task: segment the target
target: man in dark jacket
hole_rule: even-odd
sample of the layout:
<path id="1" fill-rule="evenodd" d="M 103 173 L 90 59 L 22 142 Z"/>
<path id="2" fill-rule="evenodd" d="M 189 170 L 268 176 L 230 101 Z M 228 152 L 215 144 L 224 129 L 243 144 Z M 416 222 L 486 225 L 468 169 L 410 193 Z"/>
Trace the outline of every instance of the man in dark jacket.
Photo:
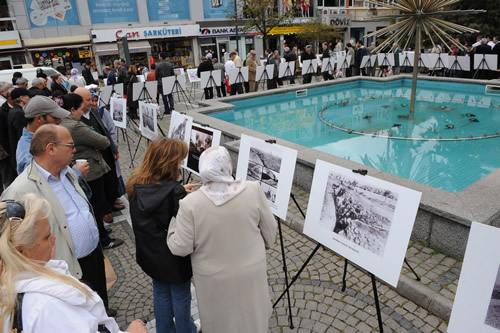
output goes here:
<path id="1" fill-rule="evenodd" d="M 27 104 L 30 98 L 28 90 L 21 88 L 15 88 L 10 95 L 14 104 L 8 113 L 8 130 L 10 150 L 11 154 L 10 159 L 11 163 L 15 170 L 17 165 L 16 161 L 16 157 L 15 153 L 17 149 L 17 144 L 19 140 L 22 135 L 23 128 L 27 126 L 27 121 L 24 115 L 23 106 Z"/>
<path id="2" fill-rule="evenodd" d="M 167 57 L 165 52 L 160 52 L 159 57 L 159 62 L 156 64 L 155 77 L 158 83 L 159 92 L 162 96 L 164 107 L 164 114 L 170 114 L 174 109 L 174 100 L 172 94 L 164 95 L 162 85 L 162 78 L 171 76 L 175 75 L 172 65 L 166 60 L 166 56 Z"/>
<path id="3" fill-rule="evenodd" d="M 201 60 L 202 60 L 202 62 L 199 66 L 197 71 L 197 75 L 200 79 L 201 77 L 201 72 L 213 71 L 214 69 L 213 64 L 206 58 L 208 57 L 203 56 Z M 213 99 L 213 88 L 212 86 L 210 87 L 202 87 L 204 88 L 205 98 L 206 100 L 211 99 Z M 211 85 L 215 84 L 215 82 L 209 82 L 206 84 Z"/>
<path id="4" fill-rule="evenodd" d="M 82 75 L 85 80 L 86 85 L 96 84 L 95 83 L 95 81 L 93 77 L 90 69 L 91 65 L 91 61 L 89 60 L 87 60 L 82 71 Z"/>
<path id="5" fill-rule="evenodd" d="M 32 87 L 29 89 L 28 90 L 31 98 L 37 95 L 45 96 L 49 97 L 51 95 L 46 93 L 48 92 L 44 90 L 45 80 L 42 78 L 34 78 L 32 82 Z"/>
<path id="6" fill-rule="evenodd" d="M 104 67 L 103 71 L 107 79 L 106 84 L 108 86 L 117 84 L 116 76 L 114 72 L 112 71 L 110 67 L 106 66 L 107 67 Z"/>
<path id="7" fill-rule="evenodd" d="M 297 56 L 291 51 L 289 47 L 285 47 L 284 50 L 284 58 L 286 62 L 294 62 L 297 60 Z M 290 84 L 294 84 L 294 73 L 291 73 L 293 74 L 289 77 L 290 81 Z"/>
<path id="8" fill-rule="evenodd" d="M 125 84 L 127 81 L 128 75 L 128 71 L 126 65 L 123 64 L 121 60 L 115 60 L 114 63 L 114 65 L 118 72 L 117 83 L 123 83 L 124 85 L 125 87 Z M 126 89 L 124 86 L 124 90 L 126 90 Z"/>
<path id="9" fill-rule="evenodd" d="M 322 55 L 322 59 L 329 59 L 330 57 L 330 51 L 326 42 L 323 42 L 322 47 L 323 52 Z M 322 74 L 325 81 L 332 80 L 335 78 L 329 73 L 329 70 L 324 71 L 323 67 L 322 69 Z M 333 68 L 332 69 L 333 71 Z"/>
<path id="10" fill-rule="evenodd" d="M 305 60 L 311 60 L 315 59 L 315 57 L 313 53 L 311 51 L 312 46 L 311 45 L 307 45 L 305 48 L 304 52 L 302 53 L 301 58 L 302 64 L 304 61 Z M 304 84 L 309 83 L 311 82 L 313 73 L 317 72 L 315 68 L 313 68 L 313 72 L 311 74 L 311 72 L 307 74 L 303 74 L 303 82 Z M 302 70 L 303 72 L 307 70 L 308 69 L 303 67 Z"/>
<path id="11" fill-rule="evenodd" d="M 8 115 L 10 111 L 14 106 L 14 104 L 10 95 L 14 88 L 9 84 L 6 90 L 7 94 L 6 95 L 7 100 L 3 103 L 0 109 L 0 195 L 3 191 L 4 187 L 6 188 L 10 185 L 17 175 L 15 168 L 11 162 L 11 158 L 12 154 L 10 148 L 8 132 Z"/>
<path id="12" fill-rule="evenodd" d="M 483 58 L 482 54 L 491 54 L 492 50 L 492 48 L 488 45 L 488 41 L 485 37 L 481 39 L 481 45 L 477 46 L 475 51 L 475 55 L 481 59 Z M 474 75 L 473 78 L 483 79 L 487 80 L 489 76 L 489 71 L 484 69 L 478 69 Z M 486 68 L 485 63 L 481 64 L 480 68 Z"/>
<path id="13" fill-rule="evenodd" d="M 364 67 L 363 69 L 360 68 L 362 60 L 364 56 L 368 55 L 368 51 L 367 50 L 364 46 L 362 41 L 358 40 L 356 44 L 355 57 L 355 65 L 354 63 L 355 71 L 355 76 L 358 76 L 362 71 L 363 76 L 366 76 L 366 72 Z M 392 50 L 395 54 L 395 58 L 398 58 L 397 65 L 398 70 L 399 68 L 399 57 L 397 45 L 396 44 L 396 48 Z"/>

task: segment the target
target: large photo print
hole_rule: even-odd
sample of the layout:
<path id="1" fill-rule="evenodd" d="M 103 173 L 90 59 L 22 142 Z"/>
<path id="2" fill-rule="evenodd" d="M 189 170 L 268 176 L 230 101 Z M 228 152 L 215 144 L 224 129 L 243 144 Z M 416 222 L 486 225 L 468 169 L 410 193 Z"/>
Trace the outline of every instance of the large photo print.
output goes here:
<path id="1" fill-rule="evenodd" d="M 236 176 L 259 183 L 265 195 L 271 209 L 274 214 L 282 219 L 286 219 L 296 160 L 297 155 L 297 151 L 274 143 L 268 143 L 263 140 L 248 136 L 242 134 Z"/>
<path id="2" fill-rule="evenodd" d="M 198 175 L 199 175 L 199 160 L 202 153 L 209 148 L 213 146 L 219 146 L 220 142 L 221 132 L 217 130 L 204 126 L 197 124 L 193 124 L 191 128 L 190 140 L 187 161 L 186 169 Z"/>
<path id="3" fill-rule="evenodd" d="M 383 256 L 388 239 L 395 208 L 397 204 L 398 194 L 389 190 L 370 185 L 356 179 L 331 171 L 328 176 L 328 180 L 323 200 L 323 206 L 321 212 L 320 224 L 324 226 L 329 230 L 379 256 Z"/>
<path id="4" fill-rule="evenodd" d="M 179 139 L 185 142 L 189 148 L 190 142 L 190 138 L 191 130 L 193 122 L 193 118 L 184 114 L 174 111 L 173 111 L 171 116 L 170 125 L 167 138 L 172 138 Z M 186 167 L 187 163 L 187 156 L 183 163 L 183 167 Z"/>
<path id="5" fill-rule="evenodd" d="M 317 159 L 303 233 L 312 238 L 390 284 L 396 287 L 420 201 L 421 193 L 368 175 L 364 176 L 351 170 L 340 167 Z"/>
<path id="6" fill-rule="evenodd" d="M 448 327 L 448 333 L 468 333 L 472 332 L 491 333 L 500 333 L 500 255 L 500 228 L 476 222 L 472 222 L 462 267 Z"/>

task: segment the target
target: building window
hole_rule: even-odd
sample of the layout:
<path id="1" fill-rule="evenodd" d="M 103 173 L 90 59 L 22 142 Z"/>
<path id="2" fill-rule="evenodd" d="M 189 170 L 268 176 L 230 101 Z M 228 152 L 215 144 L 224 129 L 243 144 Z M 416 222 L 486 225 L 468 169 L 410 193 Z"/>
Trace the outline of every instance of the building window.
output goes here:
<path id="1" fill-rule="evenodd" d="M 0 0 L 0 31 L 10 31 L 14 30 L 13 23 L 10 17 L 9 9 L 8 8 L 7 1 L 5 0 Z"/>

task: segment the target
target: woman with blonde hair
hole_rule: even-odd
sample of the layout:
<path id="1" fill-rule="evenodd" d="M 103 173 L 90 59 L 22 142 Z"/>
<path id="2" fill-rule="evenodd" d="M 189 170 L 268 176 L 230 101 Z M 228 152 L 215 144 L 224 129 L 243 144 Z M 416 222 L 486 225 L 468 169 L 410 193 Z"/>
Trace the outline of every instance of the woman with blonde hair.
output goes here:
<path id="1" fill-rule="evenodd" d="M 232 161 L 225 147 L 211 147 L 203 152 L 200 158 L 199 168 L 203 186 L 199 190 L 180 201 L 177 217 L 170 224 L 167 241 L 169 247 L 173 254 L 183 256 L 190 255 L 192 266 L 201 322 L 204 333 L 236 332 L 241 333 L 264 333 L 268 331 L 268 321 L 272 311 L 267 279 L 266 249 L 272 246 L 276 232 L 276 222 L 259 183 L 232 178 Z"/>
<path id="2" fill-rule="evenodd" d="M 55 238 L 51 231 L 47 217 L 50 213 L 50 205 L 46 200 L 37 198 L 34 194 L 27 194 L 18 201 L 8 200 L 0 202 L 0 264 L 2 268 L 0 275 L 0 286 L 2 294 L 0 305 L 0 325 L 6 333 L 15 329 L 19 332 L 102 332 L 121 332 L 115 320 L 107 316 L 103 302 L 99 296 L 88 287 L 70 275 L 66 261 L 52 260 L 55 248 Z M 141 320 L 134 320 L 128 328 L 127 332 L 141 333 L 148 332 Z"/>
<path id="3" fill-rule="evenodd" d="M 187 146 L 182 140 L 174 139 L 160 138 L 149 144 L 140 167 L 132 172 L 126 187 L 130 203 L 130 212 L 136 243 L 136 260 L 146 274 L 150 276 L 153 280 L 154 311 L 156 320 L 156 332 L 161 333 L 168 332 L 189 333 L 196 332 L 199 325 L 191 320 L 190 314 L 191 296 L 190 285 L 192 274 L 190 257 L 177 257 L 171 253 L 166 244 L 167 231 L 172 217 L 176 216 L 178 208 L 178 202 L 200 184 L 190 184 L 182 186 L 178 181 L 181 165 L 188 152 Z"/>

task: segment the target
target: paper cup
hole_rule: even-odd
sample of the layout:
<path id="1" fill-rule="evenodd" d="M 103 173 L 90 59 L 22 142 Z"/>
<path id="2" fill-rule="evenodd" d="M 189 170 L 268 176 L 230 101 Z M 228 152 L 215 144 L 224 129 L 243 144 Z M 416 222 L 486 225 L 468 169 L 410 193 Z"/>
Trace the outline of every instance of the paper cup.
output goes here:
<path id="1" fill-rule="evenodd" d="M 76 162 L 76 164 L 82 164 L 87 163 L 87 160 L 85 159 L 77 159 Z"/>

